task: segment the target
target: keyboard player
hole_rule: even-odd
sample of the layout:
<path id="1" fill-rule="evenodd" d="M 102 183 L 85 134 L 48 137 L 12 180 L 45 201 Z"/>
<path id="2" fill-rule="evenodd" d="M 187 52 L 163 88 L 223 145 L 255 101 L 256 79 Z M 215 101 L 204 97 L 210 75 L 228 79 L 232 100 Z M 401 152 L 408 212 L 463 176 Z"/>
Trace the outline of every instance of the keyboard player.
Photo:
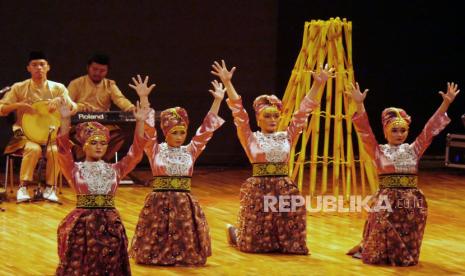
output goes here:
<path id="1" fill-rule="evenodd" d="M 71 81 L 68 87 L 69 94 L 72 100 L 77 103 L 78 108 L 78 112 L 105 112 L 109 111 L 112 103 L 116 105 L 121 111 L 127 112 L 131 112 L 136 108 L 123 94 L 114 81 L 106 78 L 110 64 L 110 58 L 106 54 L 96 53 L 88 60 L 87 67 L 87 74 Z M 115 153 L 123 146 L 125 139 L 132 140 L 129 135 L 133 131 L 127 131 L 133 125 L 124 124 L 120 125 L 112 124 L 106 126 L 110 131 L 111 138 L 108 150 L 103 159 L 107 162 L 114 158 Z M 77 161 L 83 159 L 84 155 L 81 147 L 76 145 L 73 149 Z M 73 142 L 77 145 L 79 144 L 72 134 Z"/>

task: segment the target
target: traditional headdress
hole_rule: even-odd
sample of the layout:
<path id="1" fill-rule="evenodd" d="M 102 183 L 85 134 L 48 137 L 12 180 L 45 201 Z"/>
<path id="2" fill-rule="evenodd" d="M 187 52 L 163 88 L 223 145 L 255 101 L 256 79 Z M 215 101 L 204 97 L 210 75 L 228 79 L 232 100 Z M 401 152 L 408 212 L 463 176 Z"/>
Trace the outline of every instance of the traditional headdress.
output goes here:
<path id="1" fill-rule="evenodd" d="M 256 98 L 253 103 L 253 107 L 255 111 L 257 118 L 263 111 L 272 112 L 276 112 L 281 113 L 282 109 L 282 104 L 281 100 L 274 95 L 261 95 Z"/>
<path id="2" fill-rule="evenodd" d="M 94 62 L 103 65 L 105 65 L 109 66 L 110 64 L 110 57 L 107 55 L 103 53 L 98 52 L 96 53 L 95 53 L 90 57 L 88 61 L 88 65 L 90 65 Z"/>
<path id="3" fill-rule="evenodd" d="M 97 122 L 83 122 L 85 123 L 80 123 L 76 128 L 76 138 L 81 144 L 83 146 L 87 143 L 92 140 L 103 140 L 108 142 L 110 139 L 110 134 L 108 128 Z"/>
<path id="4" fill-rule="evenodd" d="M 47 60 L 47 58 L 45 54 L 41 51 L 31 51 L 28 58 L 28 62 L 33 61 L 31 60 L 35 60 L 42 59 Z"/>
<path id="5" fill-rule="evenodd" d="M 382 119 L 383 129 L 388 132 L 391 128 L 396 127 L 403 127 L 408 129 L 409 126 L 411 122 L 411 117 L 402 109 L 400 108 L 391 107 L 384 109 L 382 113 Z"/>
<path id="6" fill-rule="evenodd" d="M 178 130 L 183 130 L 187 131 L 187 129 L 189 122 L 187 111 L 183 108 L 179 107 L 172 107 L 174 108 L 169 108 L 161 112 L 160 117 L 160 126 L 165 136 L 171 131 Z"/>

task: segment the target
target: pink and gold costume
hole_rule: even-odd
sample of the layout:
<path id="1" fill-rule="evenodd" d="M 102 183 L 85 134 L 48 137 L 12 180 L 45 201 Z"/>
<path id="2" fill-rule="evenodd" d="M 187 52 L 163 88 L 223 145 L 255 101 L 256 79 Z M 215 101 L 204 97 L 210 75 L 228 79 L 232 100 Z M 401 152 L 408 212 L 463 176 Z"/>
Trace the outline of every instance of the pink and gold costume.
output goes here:
<path id="1" fill-rule="evenodd" d="M 450 121 L 446 113 L 441 113 L 437 111 L 429 120 L 420 134 L 412 144 L 405 143 L 397 146 L 387 144 L 379 145 L 371 129 L 366 113 L 356 114 L 353 118 L 353 122 L 367 152 L 375 162 L 380 181 L 380 188 L 373 197 L 372 207 L 385 197 L 392 208 L 392 213 L 385 209 L 381 209 L 377 212 L 370 212 L 365 226 L 361 248 L 361 256 L 364 263 L 375 264 L 384 264 L 400 266 L 417 265 L 419 258 L 421 245 L 427 217 L 427 203 L 421 190 L 416 187 L 417 174 L 419 161 L 424 152 L 431 143 L 434 136 L 441 132 Z M 410 119 L 407 114 L 399 114 L 409 123 Z M 386 128 L 388 121 L 383 115 L 383 124 Z"/>
<path id="2" fill-rule="evenodd" d="M 56 273 L 58 275 L 108 275 L 131 275 L 127 247 L 128 242 L 125 230 L 118 211 L 114 207 L 114 197 L 120 180 L 132 170 L 142 158 L 144 146 L 148 139 L 142 138 L 135 135 L 133 143 L 127 155 L 117 163 L 110 164 L 103 161 L 91 162 L 74 162 L 68 135 L 57 136 L 59 162 L 64 175 L 77 194 L 77 207 L 63 219 L 58 228 L 58 253 L 60 261 Z"/>
<path id="3" fill-rule="evenodd" d="M 260 131 L 251 132 L 248 115 L 242 104 L 242 99 L 234 100 L 228 99 L 227 104 L 232 111 L 239 139 L 248 157 L 250 163 L 254 164 L 254 173 L 263 174 L 272 166 L 272 176 L 256 176 L 248 178 L 242 185 L 240 193 L 240 209 L 238 218 L 237 239 L 237 246 L 241 251 L 258 253 L 271 252 L 277 252 L 293 254 L 308 254 L 308 249 L 306 245 L 306 211 L 304 206 L 298 207 L 293 211 L 284 213 L 278 212 L 264 212 L 264 196 L 287 196 L 300 195 L 297 185 L 293 183 L 287 175 L 287 166 L 291 149 L 297 141 L 300 134 L 310 113 L 319 104 L 306 96 L 302 102 L 298 111 L 294 113 L 292 120 L 287 130 L 267 134 Z M 257 111 L 265 107 L 258 103 L 254 106 Z M 285 168 L 280 176 L 275 173 L 280 168 Z M 279 102 L 274 104 L 272 97 L 270 104 L 279 106 Z"/>
<path id="4" fill-rule="evenodd" d="M 189 144 L 181 147 L 170 147 L 166 142 L 158 144 L 156 130 L 153 126 L 147 126 L 147 130 L 152 138 L 144 149 L 149 159 L 154 178 L 153 185 L 154 190 L 146 197 L 144 205 L 141 211 L 131 246 L 130 255 L 138 263 L 156 265 L 202 265 L 206 263 L 207 256 L 211 256 L 211 244 L 208 225 L 204 214 L 198 202 L 190 192 L 190 182 L 193 171 L 194 163 L 203 150 L 215 131 L 223 124 L 224 120 L 214 113 L 209 112 Z M 168 131 L 175 125 L 188 125 L 180 122 L 173 124 L 167 122 L 162 112 L 161 126 L 164 132 Z M 177 111 L 178 119 L 185 123 L 188 117 L 183 115 L 182 110 Z"/>

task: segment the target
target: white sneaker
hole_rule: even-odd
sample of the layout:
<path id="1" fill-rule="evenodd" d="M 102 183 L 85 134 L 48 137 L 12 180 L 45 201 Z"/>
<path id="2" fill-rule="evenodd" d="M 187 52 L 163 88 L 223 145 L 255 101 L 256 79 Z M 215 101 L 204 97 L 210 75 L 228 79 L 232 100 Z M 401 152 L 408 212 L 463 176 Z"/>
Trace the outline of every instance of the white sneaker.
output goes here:
<path id="1" fill-rule="evenodd" d="M 27 187 L 23 186 L 19 188 L 17 192 L 17 201 L 18 203 L 21 202 L 29 201 L 31 199 L 27 190 Z"/>
<path id="2" fill-rule="evenodd" d="M 44 198 L 50 201 L 54 202 L 58 202 L 59 200 L 56 194 L 54 189 L 50 187 L 47 187 L 44 192 L 43 195 Z"/>

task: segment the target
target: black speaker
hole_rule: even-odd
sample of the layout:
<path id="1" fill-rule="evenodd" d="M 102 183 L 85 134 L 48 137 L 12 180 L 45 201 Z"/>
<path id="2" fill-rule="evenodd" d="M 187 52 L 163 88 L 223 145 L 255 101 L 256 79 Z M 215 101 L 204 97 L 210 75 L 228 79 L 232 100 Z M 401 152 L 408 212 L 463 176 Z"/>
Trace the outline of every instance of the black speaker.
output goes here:
<path id="1" fill-rule="evenodd" d="M 465 168 L 465 135 L 453 134 L 448 133 L 447 136 L 446 141 L 445 162 L 445 166 L 448 167 L 461 168 Z M 462 119 L 464 118 L 462 115 Z"/>

